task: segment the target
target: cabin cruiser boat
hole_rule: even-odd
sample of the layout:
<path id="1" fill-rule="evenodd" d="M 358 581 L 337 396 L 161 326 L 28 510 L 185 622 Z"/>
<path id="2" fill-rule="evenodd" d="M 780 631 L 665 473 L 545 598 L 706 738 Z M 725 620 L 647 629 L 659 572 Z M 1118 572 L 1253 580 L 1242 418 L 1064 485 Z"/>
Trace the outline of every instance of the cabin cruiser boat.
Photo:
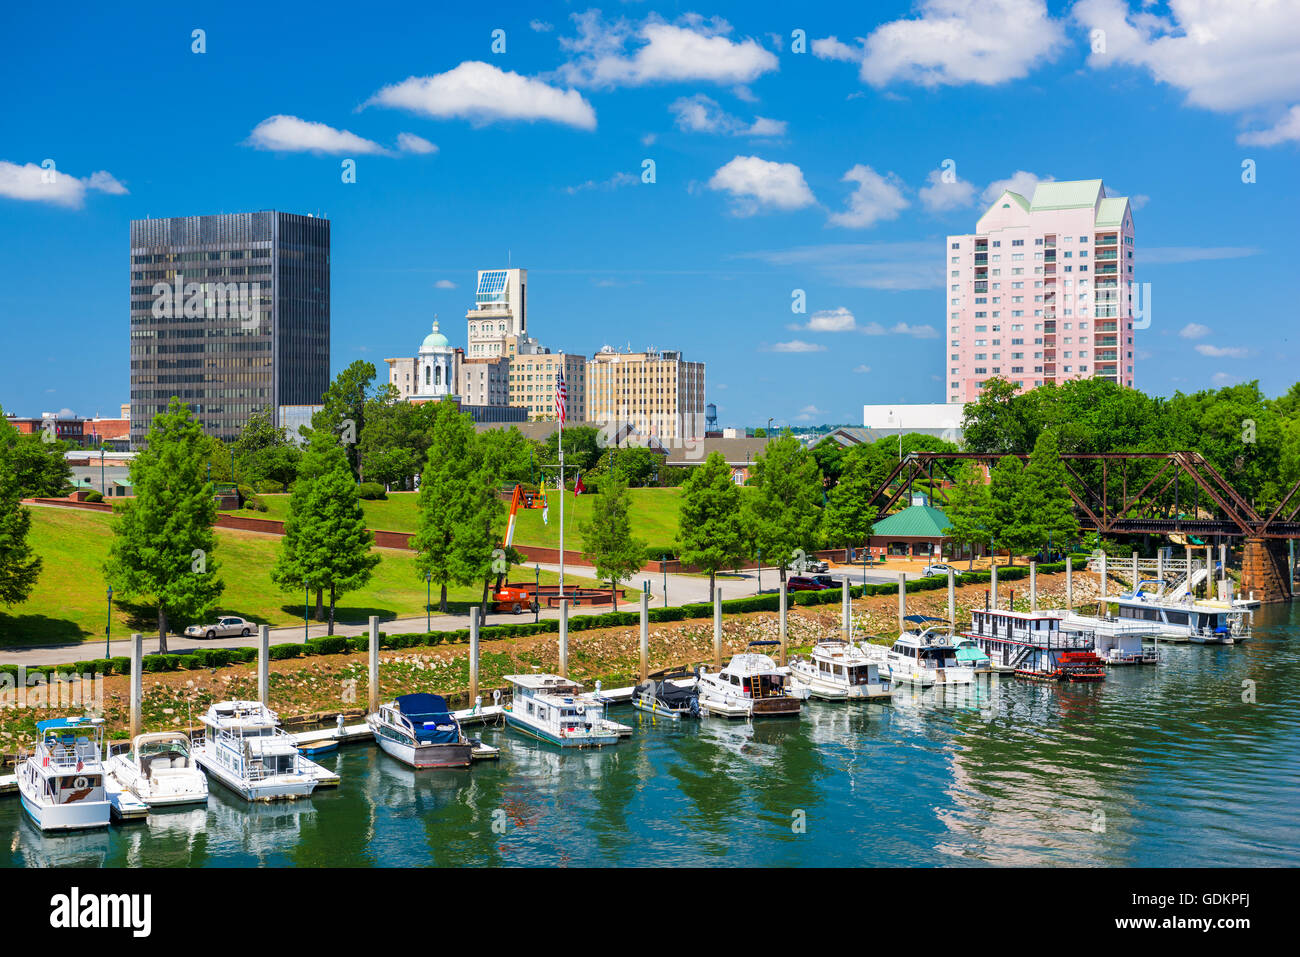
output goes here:
<path id="1" fill-rule="evenodd" d="M 671 674 L 660 675 L 634 687 L 631 701 L 634 708 L 654 716 L 679 721 L 684 717 L 700 718 L 700 707 L 698 693 L 694 676 L 684 671 Z"/>
<path id="2" fill-rule="evenodd" d="M 983 651 L 974 640 L 962 635 L 954 635 L 953 640 L 957 661 L 960 666 L 969 666 L 977 676 L 997 673 L 998 669 L 988 654 Z"/>
<path id="3" fill-rule="evenodd" d="M 890 648 L 866 642 L 860 646 L 863 652 L 877 661 L 894 683 L 904 682 L 923 688 L 939 685 L 946 686 L 972 683 L 975 679 L 974 668 L 959 662 L 952 635 L 945 625 L 927 625 L 928 622 L 942 622 L 946 620 L 923 616 L 905 616 L 905 621 L 914 622 L 916 628 L 902 632 Z"/>
<path id="4" fill-rule="evenodd" d="M 963 637 L 973 640 L 1002 670 L 1012 670 L 1019 677 L 1041 680 L 1098 681 L 1105 679 L 1103 660 L 1095 653 L 1095 637 L 1091 633 L 1062 630 L 1060 615 L 1043 612 L 1021 612 L 1002 609 L 982 609 L 972 612 L 972 627 Z"/>
<path id="5" fill-rule="evenodd" d="M 1249 601 L 1208 599 L 1193 600 L 1188 594 L 1179 599 L 1163 598 L 1159 592 L 1153 593 L 1141 587 L 1150 583 L 1143 582 L 1131 593 L 1111 600 L 1116 604 L 1118 619 L 1122 622 L 1150 628 L 1155 637 L 1177 639 L 1206 644 L 1231 644 L 1247 640 L 1250 636 L 1253 613 Z"/>
<path id="6" fill-rule="evenodd" d="M 808 697 L 805 689 L 797 689 L 798 693 L 792 693 L 790 686 L 791 671 L 778 665 L 765 653 L 747 651 L 733 656 L 729 663 L 717 673 L 702 667 L 698 673 L 699 706 L 705 713 L 728 717 L 799 716 L 802 698 Z"/>
<path id="7" fill-rule="evenodd" d="M 791 681 L 797 687 L 806 688 L 812 697 L 827 700 L 888 700 L 892 698 L 893 688 L 890 679 L 880 675 L 879 662 L 865 653 L 857 646 L 841 639 L 826 639 L 815 645 L 807 659 L 797 658 L 789 666 Z"/>
<path id="8" fill-rule="evenodd" d="M 337 784 L 338 777 L 300 754 L 293 738 L 280 728 L 277 714 L 259 702 L 232 700 L 214 703 L 201 719 L 207 730 L 194 737 L 194 758 L 204 771 L 249 801 L 292 800 L 309 796 L 319 784 Z"/>
<path id="9" fill-rule="evenodd" d="M 22 807 L 42 831 L 65 831 L 105 827 L 110 823 L 111 805 L 105 789 L 104 770 L 101 760 L 103 741 L 103 718 L 65 717 L 38 722 L 36 748 L 19 764 L 16 776 Z"/>
<path id="10" fill-rule="evenodd" d="M 195 761 L 190 740 L 184 733 L 167 731 L 137 735 L 127 752 L 109 757 L 105 762 L 105 771 L 124 789 L 130 792 L 150 808 L 207 802 L 208 786 L 206 777 Z"/>
<path id="11" fill-rule="evenodd" d="M 414 693 L 398 697 L 390 703 L 381 705 L 378 711 L 367 716 L 367 721 L 376 742 L 387 754 L 414 768 L 469 767 L 472 762 L 473 743 L 464 734 L 458 721 L 442 696 L 426 693 Z"/>
<path id="12" fill-rule="evenodd" d="M 584 692 L 583 685 L 553 674 L 503 675 L 513 687 L 511 704 L 505 707 L 506 722 L 518 731 L 564 748 L 591 748 L 615 744 L 630 728 L 605 718 L 606 701 L 598 695 Z"/>

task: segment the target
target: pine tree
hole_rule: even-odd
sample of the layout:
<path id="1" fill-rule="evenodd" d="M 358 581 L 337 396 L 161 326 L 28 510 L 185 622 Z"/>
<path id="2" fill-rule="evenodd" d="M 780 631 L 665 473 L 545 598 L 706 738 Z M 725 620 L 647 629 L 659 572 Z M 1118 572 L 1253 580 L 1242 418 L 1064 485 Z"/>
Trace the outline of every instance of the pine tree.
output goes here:
<path id="1" fill-rule="evenodd" d="M 436 404 L 432 428 L 432 440 L 420 478 L 418 531 L 410 541 L 417 552 L 416 567 L 422 578 L 426 575 L 440 586 L 439 611 L 448 612 L 447 593 L 449 583 L 465 584 L 469 581 L 457 581 L 454 574 L 453 539 L 455 527 L 465 519 L 467 485 L 474 466 L 470 451 L 476 440 L 472 420 L 448 398 Z"/>
<path id="2" fill-rule="evenodd" d="M 993 548 L 1007 548 L 1009 556 L 1009 564 L 1014 565 L 1015 553 L 1033 545 L 1033 534 L 1030 524 L 1030 510 L 1027 505 L 1024 468 L 1019 458 L 1011 454 L 1002 457 L 992 471 L 989 489 L 990 504 L 989 511 L 989 527 Z"/>
<path id="3" fill-rule="evenodd" d="M 629 578 L 643 566 L 646 555 L 646 542 L 633 537 L 629 515 L 630 503 L 626 483 L 618 473 L 612 472 L 601 480 L 598 493 L 593 501 L 591 522 L 579 522 L 579 531 L 583 541 L 583 554 L 595 566 L 599 577 L 610 581 L 616 611 L 618 583 Z"/>
<path id="4" fill-rule="evenodd" d="M 467 458 L 471 466 L 464 480 L 462 495 L 452 532 L 452 545 L 450 557 L 450 573 L 453 581 L 460 584 L 483 583 L 480 604 L 481 613 L 486 616 L 488 608 L 488 598 L 493 579 L 506 576 L 512 563 L 521 559 L 518 553 L 502 547 L 507 509 L 498 494 L 496 477 L 487 460 L 486 447 L 476 439 L 470 446 Z"/>
<path id="5" fill-rule="evenodd" d="M 732 480 L 729 468 L 720 453 L 712 452 L 702 465 L 692 468 L 689 476 L 682 486 L 676 545 L 679 559 L 684 563 L 707 571 L 710 579 L 710 601 L 713 600 L 717 570 L 735 565 L 746 553 L 741 491 Z"/>
<path id="6" fill-rule="evenodd" d="M 282 548 L 283 566 L 278 562 L 273 577 L 287 587 L 297 575 L 310 586 L 329 593 L 329 635 L 334 633 L 336 602 L 341 596 L 364 586 L 369 580 L 381 557 L 372 551 L 373 535 L 367 528 L 355 481 L 344 450 L 340 446 L 328 445 L 308 453 L 323 456 L 323 467 L 319 476 L 309 481 L 303 493 L 299 493 L 297 486 L 305 483 L 301 478 L 295 486 L 295 494 L 303 494 L 296 515 L 291 506 L 291 518 L 294 522 L 293 537 L 290 543 L 288 523 Z"/>
<path id="7" fill-rule="evenodd" d="M 822 517 L 823 485 L 821 473 L 813 454 L 788 432 L 770 442 L 755 462 L 754 476 L 755 490 L 745 497 L 745 522 L 757 550 L 779 565 L 781 581 L 785 582 L 786 568 L 790 561 L 815 550 Z"/>
<path id="8" fill-rule="evenodd" d="M 305 550 L 299 547 L 303 530 L 306 526 L 314 484 L 329 468 L 329 450 L 336 445 L 336 439 L 328 432 L 309 430 L 308 444 L 297 464 L 297 477 L 291 488 L 289 511 L 276 560 L 271 572 L 271 579 L 284 590 L 294 592 L 300 589 L 315 591 L 314 620 L 324 619 L 324 585 L 320 576 L 309 574 L 308 566 L 304 559 Z"/>
<path id="9" fill-rule="evenodd" d="M 1059 456 L 1059 450 L 1055 434 L 1046 430 L 1038 436 L 1024 474 L 1023 487 L 1024 507 L 1031 544 L 1043 551 L 1049 544 L 1065 546 L 1078 536 L 1079 525 L 1066 484 L 1068 473 Z"/>
<path id="10" fill-rule="evenodd" d="M 989 512 L 991 505 L 988 487 L 976 471 L 972 470 L 950 490 L 948 500 L 943 510 L 950 523 L 945 533 L 954 547 L 969 547 L 969 567 L 973 569 L 973 562 L 976 546 L 987 546 L 990 542 L 990 528 L 991 518 Z"/>
<path id="11" fill-rule="evenodd" d="M 166 412 L 156 415 L 146 439 L 147 448 L 137 454 L 129 468 L 135 497 L 126 500 L 113 521 L 114 540 L 104 569 L 107 579 L 123 599 L 149 603 L 157 610 L 161 654 L 166 653 L 169 618 L 198 619 L 210 613 L 224 589 L 215 557 L 216 539 L 213 529 L 216 513 L 214 497 L 205 475 L 207 445 L 204 434 L 185 404 L 173 396 Z"/>
<path id="12" fill-rule="evenodd" d="M 855 446 L 839 459 L 839 480 L 831 492 L 822 518 L 822 537 L 828 546 L 853 547 L 865 546 L 872 533 L 878 510 L 869 504 L 869 498 L 875 489 L 869 468 L 869 460 L 872 454 L 868 446 Z"/>
<path id="13" fill-rule="evenodd" d="M 41 559 L 33 554 L 28 538 L 31 521 L 30 510 L 21 505 L 21 492 L 18 473 L 12 466 L 11 447 L 0 436 L 0 603 L 11 605 L 25 601 L 38 580 L 42 564 Z M 0 416 L 0 432 L 13 432 L 16 436 L 16 430 Z"/>

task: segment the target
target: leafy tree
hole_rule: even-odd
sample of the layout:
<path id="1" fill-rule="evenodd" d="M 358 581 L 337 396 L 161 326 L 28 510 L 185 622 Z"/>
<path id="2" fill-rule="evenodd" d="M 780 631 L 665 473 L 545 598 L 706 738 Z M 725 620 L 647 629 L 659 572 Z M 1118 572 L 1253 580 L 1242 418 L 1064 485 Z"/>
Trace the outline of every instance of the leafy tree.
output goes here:
<path id="1" fill-rule="evenodd" d="M 1010 454 L 1002 457 L 992 471 L 989 489 L 990 505 L 988 510 L 990 535 L 993 547 L 1007 548 L 1010 564 L 1014 565 L 1015 553 L 1035 545 L 1032 516 L 1027 508 L 1029 500 L 1026 495 L 1024 469 L 1020 459 Z"/>
<path id="2" fill-rule="evenodd" d="M 309 588 L 315 591 L 315 609 L 312 617 L 318 621 L 324 618 L 324 584 L 321 578 L 310 573 L 310 546 L 303 544 L 304 531 L 309 528 L 314 484 L 329 468 L 330 450 L 339 448 L 330 433 L 309 430 L 308 445 L 298 463 L 297 478 L 291 488 L 289 510 L 277 558 L 271 572 L 271 579 L 286 592 Z"/>
<path id="3" fill-rule="evenodd" d="M 30 510 L 21 505 L 21 493 L 18 474 L 11 466 L 13 447 L 0 439 L 0 603 L 11 605 L 25 601 L 37 583 L 42 565 L 41 559 L 34 555 L 28 540 L 31 521 Z M 0 409 L 0 432 L 6 430 L 16 432 L 3 418 Z"/>
<path id="4" fill-rule="evenodd" d="M 950 523 L 945 532 L 953 546 L 969 548 L 970 563 L 968 567 L 973 568 L 973 561 L 976 547 L 990 545 L 991 503 L 988 487 L 978 473 L 973 470 L 962 477 L 950 491 L 944 512 Z"/>
<path id="5" fill-rule="evenodd" d="M 476 439 L 469 447 L 470 470 L 465 478 L 455 525 L 452 530 L 451 573 L 453 580 L 460 583 L 483 582 L 480 606 L 483 615 L 487 615 L 489 595 L 493 579 L 506 576 L 511 565 L 522 558 L 515 550 L 501 548 L 507 514 L 506 507 L 498 494 L 498 480 L 490 469 L 483 444 Z"/>
<path id="6" fill-rule="evenodd" d="M 616 611 L 618 583 L 629 578 L 641 568 L 646 558 L 646 543 L 632 535 L 629 513 L 630 502 L 625 481 L 616 473 L 602 480 L 593 504 L 591 521 L 578 523 L 583 542 L 583 553 L 594 565 L 600 578 L 610 580 Z"/>
<path id="7" fill-rule="evenodd" d="M 412 486 L 426 456 L 430 440 L 430 430 L 434 415 L 433 409 L 440 403 L 414 404 L 401 400 L 395 387 L 387 385 L 366 403 L 365 430 L 361 433 L 359 443 L 362 467 L 367 479 L 400 489 Z"/>
<path id="8" fill-rule="evenodd" d="M 1043 550 L 1050 544 L 1064 546 L 1078 536 L 1079 524 L 1073 509 L 1073 501 L 1066 488 L 1067 470 L 1060 459 L 1055 435 L 1048 430 L 1039 434 L 1028 464 L 1024 471 L 1021 486 L 1022 503 L 1021 512 L 1025 517 L 1028 537 L 1033 545 Z"/>
<path id="9" fill-rule="evenodd" d="M 6 455 L 6 468 L 12 474 L 19 497 L 54 497 L 62 495 L 71 483 L 71 470 L 64 455 L 69 446 L 64 441 L 55 439 L 43 429 L 33 434 L 22 434 L 5 419 L 3 408 L 0 408 L 0 454 Z"/>
<path id="10" fill-rule="evenodd" d="M 332 433 L 346 451 L 348 460 L 354 475 L 358 481 L 363 479 L 360 444 L 365 431 L 367 401 L 370 396 L 369 390 L 376 376 L 376 369 L 372 363 L 362 360 L 356 360 L 338 374 L 328 387 L 322 398 L 322 409 L 312 416 L 312 430 Z"/>
<path id="11" fill-rule="evenodd" d="M 649 484 L 657 472 L 662 459 L 660 455 L 643 446 L 635 446 L 626 448 L 608 451 L 611 472 L 629 486 L 644 486 Z"/>
<path id="12" fill-rule="evenodd" d="M 830 492 L 828 503 L 823 513 L 822 538 L 830 546 L 854 547 L 865 546 L 872 533 L 877 511 L 870 503 L 870 498 L 877 485 L 871 482 L 870 461 L 873 457 L 873 450 L 868 446 L 855 446 L 839 459 L 840 471 L 839 481 Z"/>
<path id="13" fill-rule="evenodd" d="M 966 446 L 970 451 L 990 453 L 1022 453 L 1031 448 L 1039 427 L 1032 400 L 1028 400 L 1011 381 L 996 377 L 988 380 L 977 401 L 964 405 L 963 433 Z"/>
<path id="14" fill-rule="evenodd" d="M 583 471 L 594 470 L 602 454 L 600 431 L 589 426 L 571 426 L 563 429 L 566 467 Z M 546 445 L 549 462 L 557 462 L 559 429 L 547 436 Z"/>
<path id="15" fill-rule="evenodd" d="M 676 545 L 680 561 L 708 571 L 710 583 L 710 601 L 714 594 L 717 570 L 734 566 L 746 553 L 741 490 L 732 480 L 729 467 L 720 453 L 712 452 L 702 465 L 694 467 L 682 486 Z"/>
<path id="16" fill-rule="evenodd" d="M 454 558 L 454 536 L 457 526 L 466 519 L 466 495 L 473 475 L 474 463 L 472 452 L 476 439 L 472 421 L 468 415 L 460 412 L 453 401 L 446 399 L 438 403 L 429 403 L 433 410 L 432 438 L 421 475 L 419 498 L 419 527 L 411 542 L 417 552 L 416 566 L 422 578 L 426 575 L 440 586 L 439 611 L 448 612 L 447 593 L 449 583 L 467 584 L 475 578 L 457 578 L 458 565 Z M 491 443 L 479 436 L 480 450 Z"/>
<path id="17" fill-rule="evenodd" d="M 271 577 L 286 588 L 296 588 L 303 583 L 329 593 L 329 635 L 334 633 L 336 600 L 344 594 L 362 587 L 368 582 L 381 557 L 372 551 L 373 536 L 367 528 L 356 485 L 344 451 L 340 446 L 318 445 L 308 456 L 319 456 L 320 475 L 309 481 L 298 480 L 293 494 L 299 497 L 299 508 L 291 510 L 279 559 Z M 290 536 L 289 522 L 294 526 Z"/>
<path id="18" fill-rule="evenodd" d="M 287 488 L 294 481 L 301 452 L 289 439 L 284 429 L 274 425 L 272 408 L 267 407 L 253 412 L 242 428 L 232 447 L 237 465 L 237 472 L 240 482 L 255 487 L 266 481 L 271 481 Z"/>
<path id="19" fill-rule="evenodd" d="M 215 556 L 216 538 L 212 527 L 217 514 L 211 488 L 206 481 L 204 454 L 208 446 L 200 426 L 184 403 L 172 396 L 166 411 L 155 416 L 146 438 L 147 447 L 136 455 L 129 468 L 135 497 L 126 499 L 113 520 L 114 538 L 104 570 L 109 582 L 124 599 L 148 603 L 157 610 L 161 654 L 167 652 L 168 621 L 173 617 L 192 620 L 203 617 L 213 609 L 224 588 Z"/>
<path id="20" fill-rule="evenodd" d="M 513 425 L 507 428 L 491 428 L 478 433 L 477 438 L 489 467 L 500 484 L 537 484 L 542 478 L 542 462 L 556 462 L 553 445 L 549 451 L 545 444 L 528 439 Z"/>
<path id="21" fill-rule="evenodd" d="M 787 430 L 783 435 L 770 441 L 755 461 L 753 480 L 756 490 L 745 499 L 746 524 L 756 548 L 778 564 L 782 583 L 786 576 L 786 566 L 796 551 L 811 552 L 816 548 L 822 515 L 823 482 L 815 457 Z"/>

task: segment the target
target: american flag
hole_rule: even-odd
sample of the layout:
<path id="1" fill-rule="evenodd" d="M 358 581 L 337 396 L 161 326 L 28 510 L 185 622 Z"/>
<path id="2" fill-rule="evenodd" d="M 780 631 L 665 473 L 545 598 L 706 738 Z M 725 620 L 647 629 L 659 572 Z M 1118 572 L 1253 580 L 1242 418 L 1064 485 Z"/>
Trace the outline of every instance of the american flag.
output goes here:
<path id="1" fill-rule="evenodd" d="M 566 419 L 567 395 L 567 389 L 562 369 L 557 376 L 555 396 L 555 410 L 560 423 L 563 424 Z"/>

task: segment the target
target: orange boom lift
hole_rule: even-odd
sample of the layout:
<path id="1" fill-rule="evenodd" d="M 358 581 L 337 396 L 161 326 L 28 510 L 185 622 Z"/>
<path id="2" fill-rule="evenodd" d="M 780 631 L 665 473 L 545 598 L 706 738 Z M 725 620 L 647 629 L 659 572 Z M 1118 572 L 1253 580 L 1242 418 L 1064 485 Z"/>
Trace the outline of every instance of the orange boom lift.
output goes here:
<path id="1" fill-rule="evenodd" d="M 496 611 L 520 614 L 524 610 L 537 611 L 537 596 L 532 596 L 527 589 L 505 584 L 505 571 L 498 576 L 493 598 Z M 517 512 L 520 507 L 546 509 L 547 503 L 545 491 L 525 490 L 521 484 L 516 484 L 513 491 L 506 529 L 502 547 L 507 553 L 512 545 L 516 523 Z"/>

